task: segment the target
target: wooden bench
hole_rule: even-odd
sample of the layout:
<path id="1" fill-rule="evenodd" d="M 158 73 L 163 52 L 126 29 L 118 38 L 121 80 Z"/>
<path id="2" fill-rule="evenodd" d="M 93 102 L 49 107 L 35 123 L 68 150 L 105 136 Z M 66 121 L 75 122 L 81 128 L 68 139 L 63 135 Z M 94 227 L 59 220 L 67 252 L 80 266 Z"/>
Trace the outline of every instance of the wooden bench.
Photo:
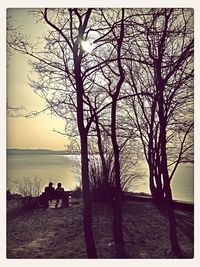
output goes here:
<path id="1" fill-rule="evenodd" d="M 44 207 L 46 204 L 46 202 L 50 200 L 51 201 L 59 199 L 62 199 L 62 207 L 68 207 L 69 205 L 69 198 L 72 194 L 73 191 L 66 191 L 57 193 L 56 190 L 52 195 L 48 195 L 44 192 L 39 196 L 40 200 L 40 202 Z"/>
<path id="2" fill-rule="evenodd" d="M 69 205 L 69 198 L 72 194 L 72 191 L 65 191 L 63 192 L 62 205 L 64 207 L 68 207 Z"/>

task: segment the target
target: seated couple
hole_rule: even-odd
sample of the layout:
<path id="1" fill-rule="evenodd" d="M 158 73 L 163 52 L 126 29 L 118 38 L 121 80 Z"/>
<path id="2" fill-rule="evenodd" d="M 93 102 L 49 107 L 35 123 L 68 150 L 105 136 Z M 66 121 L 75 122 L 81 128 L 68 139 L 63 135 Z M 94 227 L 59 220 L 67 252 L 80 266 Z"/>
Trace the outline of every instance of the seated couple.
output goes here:
<path id="1" fill-rule="evenodd" d="M 55 208 L 57 208 L 59 203 L 60 198 L 62 201 L 62 206 L 67 206 L 69 205 L 68 200 L 68 198 L 65 193 L 64 188 L 63 188 L 61 183 L 59 183 L 58 182 L 56 190 L 53 186 L 53 183 L 51 182 L 50 181 L 49 186 L 45 187 L 44 194 L 43 192 L 44 202 L 44 208 L 48 208 L 49 206 L 49 201 L 56 200 L 56 203 Z"/>

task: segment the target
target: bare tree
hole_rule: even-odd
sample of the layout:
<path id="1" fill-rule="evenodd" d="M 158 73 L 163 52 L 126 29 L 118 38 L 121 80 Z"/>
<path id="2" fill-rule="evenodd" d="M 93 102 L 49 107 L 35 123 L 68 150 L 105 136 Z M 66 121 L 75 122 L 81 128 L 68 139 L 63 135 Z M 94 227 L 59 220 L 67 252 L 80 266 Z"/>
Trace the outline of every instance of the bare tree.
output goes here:
<path id="1" fill-rule="evenodd" d="M 82 180 L 84 207 L 84 228 L 86 245 L 88 257 L 97 257 L 92 230 L 92 213 L 90 189 L 89 177 L 88 150 L 88 135 L 91 125 L 95 117 L 98 121 L 98 114 L 104 110 L 107 106 L 112 106 L 112 139 L 116 154 L 115 165 L 116 188 L 120 188 L 119 158 L 118 145 L 116 139 L 116 103 L 122 83 L 124 79 L 124 75 L 120 60 L 120 52 L 123 40 L 124 24 L 123 26 L 124 14 L 122 10 L 122 20 L 119 16 L 115 16 L 117 20 L 112 25 L 108 24 L 102 11 L 95 13 L 95 23 L 93 23 L 92 16 L 92 9 L 78 9 L 55 9 L 35 10 L 31 12 L 50 29 L 44 38 L 45 44 L 41 49 L 41 42 L 35 44 L 29 43 L 27 39 L 21 33 L 11 31 L 10 39 L 8 37 L 8 44 L 11 48 L 32 58 L 32 65 L 33 69 L 38 76 L 38 80 L 30 79 L 30 83 L 37 94 L 45 100 L 47 106 L 45 110 L 49 109 L 53 113 L 66 120 L 66 127 L 67 133 L 78 135 L 75 126 L 77 121 L 78 127 L 78 132 L 80 137 Z M 97 73 L 111 61 L 115 61 L 119 66 L 119 70 L 121 77 L 116 87 L 116 93 L 112 97 L 111 102 L 102 107 L 102 102 L 97 101 L 101 87 L 95 92 L 94 83 L 98 80 Z M 121 207 L 119 206 L 115 213 L 116 226 L 119 231 L 115 231 L 116 240 L 118 251 L 118 256 L 122 256 L 123 252 L 118 250 L 122 243 Z M 116 55 L 113 53 L 115 44 L 110 45 L 110 40 L 106 39 L 108 34 L 112 35 L 112 31 L 118 31 L 118 25 L 120 22 L 120 38 L 113 34 L 112 39 L 117 44 Z M 92 56 L 85 47 L 87 40 L 95 40 L 97 45 L 94 47 Z M 106 53 L 104 58 L 100 56 L 105 47 L 109 47 L 110 53 Z M 92 111 L 90 101 L 98 102 L 98 106 Z M 121 187 L 116 195 L 120 199 L 121 192 Z M 39 112 L 32 112 L 28 116 L 35 116 Z M 101 97 L 101 100 L 106 100 L 107 95 Z M 118 198 L 117 203 L 121 204 Z M 116 10 L 116 14 L 121 13 Z M 98 41 L 105 40 L 102 42 Z"/>
<path id="2" fill-rule="evenodd" d="M 104 42 L 110 37 L 110 42 L 111 52 L 109 57 L 112 59 L 108 62 L 106 62 L 106 70 L 101 68 L 101 72 L 105 82 L 109 81 L 109 85 L 107 86 L 106 91 L 108 95 L 111 99 L 110 109 L 111 141 L 113 150 L 114 162 L 115 192 L 113 196 L 113 235 L 116 246 L 116 250 L 118 258 L 122 258 L 126 257 L 126 252 L 125 252 L 123 236 L 122 221 L 121 199 L 122 199 L 121 181 L 120 180 L 121 176 L 120 171 L 120 156 L 119 147 L 117 139 L 117 131 L 116 127 L 117 123 L 117 103 L 119 96 L 121 87 L 123 83 L 125 78 L 125 74 L 122 66 L 121 59 L 121 51 L 123 42 L 124 34 L 124 9 L 120 10 L 113 10 L 112 15 L 110 10 L 106 11 L 102 10 L 101 11 L 102 16 L 106 24 L 109 28 L 109 31 L 102 37 L 96 40 L 97 43 Z M 99 146 L 100 153 L 104 169 L 105 178 L 108 174 L 107 169 L 105 164 L 105 160 L 101 144 L 101 137 L 100 133 L 97 113 L 95 113 L 96 124 Z M 117 68 L 117 72 L 113 70 L 113 66 Z M 117 76 L 112 80 L 111 75 Z M 119 28 L 117 24 L 120 24 Z M 109 65 L 113 63 L 115 65 Z"/>
<path id="3" fill-rule="evenodd" d="M 133 63 L 129 64 L 129 68 L 131 75 L 131 82 L 132 88 L 138 92 L 140 90 L 149 90 L 153 96 L 143 99 L 138 96 L 137 101 L 141 112 L 137 112 L 138 108 L 132 102 L 137 125 L 144 149 L 150 172 L 150 187 L 153 194 L 156 193 L 160 194 L 160 199 L 164 198 L 161 194 L 165 193 L 168 209 L 170 228 L 170 237 L 172 249 L 176 256 L 180 257 L 181 253 L 176 234 L 176 227 L 170 182 L 178 165 L 184 158 L 184 153 L 190 152 L 192 147 L 191 136 L 191 132 L 193 128 L 192 116 L 191 116 L 193 97 L 192 85 L 193 75 L 193 17 L 192 10 L 188 9 L 150 9 L 145 15 L 143 14 L 134 20 L 137 37 L 131 44 L 134 51 L 132 54 L 132 59 L 134 63 L 134 72 L 132 72 Z M 179 141 L 179 149 L 175 158 L 172 153 L 166 153 L 172 151 L 171 145 L 175 146 Z M 135 73 L 138 73 L 137 77 L 133 77 Z M 171 174 L 168 172 L 172 166 Z M 139 82 L 135 80 L 139 78 Z M 186 112 L 190 111 L 190 115 Z"/>
<path id="4" fill-rule="evenodd" d="M 89 129 L 93 119 L 87 116 L 88 113 L 84 106 L 84 102 L 85 86 L 84 81 L 83 66 L 82 60 L 87 57 L 82 45 L 82 43 L 87 37 L 90 31 L 89 20 L 91 15 L 92 9 L 46 9 L 42 10 L 33 11 L 34 15 L 44 22 L 50 29 L 45 38 L 46 44 L 42 50 L 41 46 L 37 46 L 30 43 L 20 34 L 16 32 L 13 33 L 8 41 L 10 47 L 18 51 L 31 57 L 34 70 L 39 75 L 39 81 L 32 80 L 31 83 L 35 90 L 46 102 L 48 108 L 58 115 L 66 120 L 66 122 L 74 117 L 77 122 L 80 136 L 81 152 L 82 186 L 83 190 L 84 208 L 84 229 L 87 253 L 89 258 L 97 258 L 92 229 L 92 209 L 90 195 L 90 191 L 88 175 L 88 151 L 87 138 Z"/>

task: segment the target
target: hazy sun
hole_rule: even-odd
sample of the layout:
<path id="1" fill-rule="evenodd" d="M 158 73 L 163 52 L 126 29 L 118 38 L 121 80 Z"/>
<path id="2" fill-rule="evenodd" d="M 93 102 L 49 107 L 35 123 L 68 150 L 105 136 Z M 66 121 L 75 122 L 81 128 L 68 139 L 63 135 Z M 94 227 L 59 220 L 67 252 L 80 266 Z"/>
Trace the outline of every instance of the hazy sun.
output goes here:
<path id="1" fill-rule="evenodd" d="M 85 52 L 90 53 L 93 51 L 94 47 L 94 45 L 88 41 L 86 41 L 82 40 L 81 43 L 82 48 Z"/>

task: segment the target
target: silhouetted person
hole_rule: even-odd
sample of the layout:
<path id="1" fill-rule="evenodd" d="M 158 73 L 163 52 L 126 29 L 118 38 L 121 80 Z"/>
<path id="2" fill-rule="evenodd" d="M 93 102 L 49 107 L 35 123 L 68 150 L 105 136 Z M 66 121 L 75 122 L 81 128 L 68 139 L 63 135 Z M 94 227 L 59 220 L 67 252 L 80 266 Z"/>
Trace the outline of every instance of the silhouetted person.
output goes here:
<path id="1" fill-rule="evenodd" d="M 55 191 L 56 195 L 55 193 L 56 197 L 56 203 L 55 208 L 57 208 L 59 201 L 60 198 L 62 201 L 62 207 L 65 201 L 65 197 L 66 199 L 64 192 L 64 188 L 63 188 L 61 183 L 59 183 L 58 182 L 57 187 Z"/>
<path id="2" fill-rule="evenodd" d="M 49 199 L 50 201 L 53 200 L 55 197 L 55 188 L 53 187 L 53 183 L 51 182 L 50 181 L 49 186 L 45 187 L 44 194 L 44 208 L 48 208 L 49 206 Z"/>

